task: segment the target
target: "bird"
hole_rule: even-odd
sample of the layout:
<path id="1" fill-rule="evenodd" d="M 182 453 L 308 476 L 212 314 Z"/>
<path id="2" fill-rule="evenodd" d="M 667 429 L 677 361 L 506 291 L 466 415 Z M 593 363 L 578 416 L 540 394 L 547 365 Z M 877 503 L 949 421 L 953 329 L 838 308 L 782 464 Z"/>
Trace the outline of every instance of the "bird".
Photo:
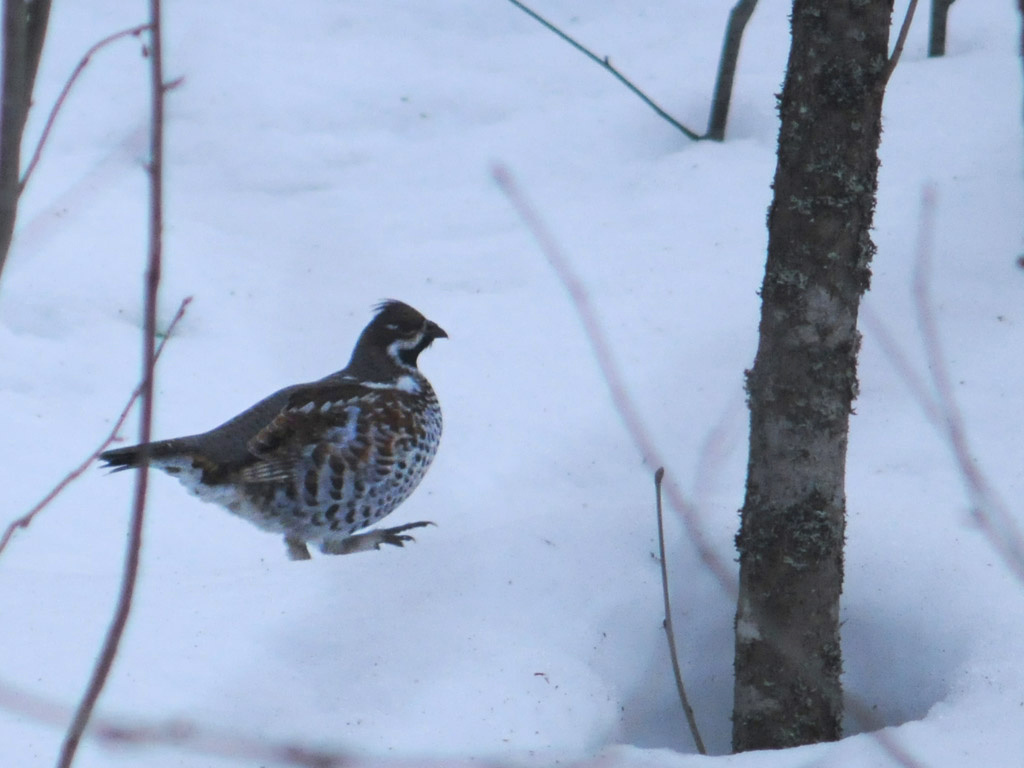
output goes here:
<path id="1" fill-rule="evenodd" d="M 290 560 L 310 560 L 308 544 L 317 544 L 322 553 L 332 555 L 379 549 L 383 543 L 400 547 L 414 538 L 406 531 L 434 524 L 428 520 L 359 533 L 388 515 L 416 489 L 435 457 L 442 431 L 442 414 L 436 393 L 417 366 L 419 354 L 448 333 L 406 303 L 389 299 L 375 306 L 375 315 L 359 336 L 347 367 L 316 381 L 284 387 L 209 432 L 108 450 L 98 456 L 112 472 L 139 467 L 148 457 L 150 465 L 178 479 L 195 497 L 214 503 L 267 531 L 282 534 Z"/>

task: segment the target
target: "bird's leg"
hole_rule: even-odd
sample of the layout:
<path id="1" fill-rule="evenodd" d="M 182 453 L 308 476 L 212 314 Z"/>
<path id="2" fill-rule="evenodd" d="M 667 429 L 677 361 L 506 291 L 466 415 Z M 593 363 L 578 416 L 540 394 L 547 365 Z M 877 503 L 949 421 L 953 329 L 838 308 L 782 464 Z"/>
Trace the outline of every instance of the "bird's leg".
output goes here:
<path id="1" fill-rule="evenodd" d="M 325 554 L 335 554 L 339 555 L 380 549 L 381 544 L 390 544 L 401 548 L 406 542 L 414 541 L 414 537 L 403 533 L 408 530 L 436 524 L 429 521 L 421 521 L 390 528 L 373 530 L 365 533 L 353 535 L 341 540 L 327 540 L 322 542 L 321 551 Z"/>
<path id="2" fill-rule="evenodd" d="M 287 554 L 289 559 L 295 561 L 312 559 L 309 551 L 304 541 L 286 535 L 285 542 L 287 549 Z"/>

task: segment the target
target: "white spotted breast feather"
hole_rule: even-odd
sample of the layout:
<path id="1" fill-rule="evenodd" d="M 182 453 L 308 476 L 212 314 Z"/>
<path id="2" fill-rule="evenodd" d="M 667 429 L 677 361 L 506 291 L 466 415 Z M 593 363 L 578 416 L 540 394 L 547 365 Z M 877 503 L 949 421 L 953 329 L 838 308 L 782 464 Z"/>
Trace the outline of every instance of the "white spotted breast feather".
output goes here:
<path id="1" fill-rule="evenodd" d="M 343 537 L 384 517 L 409 496 L 423 478 L 437 450 L 442 428 L 440 405 L 429 383 L 419 372 L 407 372 L 392 383 L 337 379 L 315 383 L 292 393 L 287 406 L 248 442 L 248 450 L 254 459 L 238 470 L 237 481 L 256 509 L 291 530 L 308 528 L 322 538 Z"/>

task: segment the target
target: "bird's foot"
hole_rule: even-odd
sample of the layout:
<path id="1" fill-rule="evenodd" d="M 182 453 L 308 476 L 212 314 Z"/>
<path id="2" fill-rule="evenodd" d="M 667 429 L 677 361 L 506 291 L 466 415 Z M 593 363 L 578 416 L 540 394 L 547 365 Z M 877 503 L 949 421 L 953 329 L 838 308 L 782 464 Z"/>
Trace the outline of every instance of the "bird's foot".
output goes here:
<path id="1" fill-rule="evenodd" d="M 404 533 L 405 531 L 416 528 L 434 525 L 431 521 L 421 521 L 385 529 L 379 529 L 360 534 L 354 535 L 339 541 L 324 541 L 321 545 L 321 551 L 325 554 L 347 554 L 372 550 L 378 550 L 383 543 L 401 547 L 407 542 L 415 540 L 413 536 Z"/>
<path id="2" fill-rule="evenodd" d="M 305 542 L 303 540 L 285 536 L 285 542 L 287 549 L 287 555 L 289 559 L 295 561 L 312 559 Z"/>

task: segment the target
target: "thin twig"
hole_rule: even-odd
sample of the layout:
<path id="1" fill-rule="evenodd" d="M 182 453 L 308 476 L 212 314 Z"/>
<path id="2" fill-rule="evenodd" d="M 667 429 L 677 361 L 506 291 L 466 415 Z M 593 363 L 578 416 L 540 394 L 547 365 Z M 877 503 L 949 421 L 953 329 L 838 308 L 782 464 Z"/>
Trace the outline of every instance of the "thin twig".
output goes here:
<path id="1" fill-rule="evenodd" d="M 672 618 L 665 544 L 662 499 L 662 482 L 665 472 L 663 467 L 659 467 L 654 474 L 660 563 L 665 613 L 664 625 L 676 684 L 681 703 L 697 750 L 702 755 L 706 755 L 707 751 L 700 734 L 693 709 L 689 702 L 685 689 L 678 657 Z"/>
<path id="2" fill-rule="evenodd" d="M 650 466 L 662 465 L 652 437 L 628 394 L 623 378 L 613 358 L 608 341 L 592 307 L 586 290 L 552 235 L 521 191 L 508 170 L 501 166 L 495 166 L 492 171 L 494 178 L 538 243 L 541 250 L 571 298 L 610 393 L 615 408 L 643 459 Z M 665 486 L 669 502 L 683 520 L 690 538 L 704 564 L 712 573 L 722 588 L 730 595 L 736 595 L 737 582 L 734 570 L 712 547 L 704 531 L 696 510 L 671 478 Z"/>
<path id="3" fill-rule="evenodd" d="M 702 441 L 695 472 L 693 495 L 694 503 L 699 510 L 707 507 L 707 500 L 722 469 L 722 465 L 734 449 L 734 444 L 737 439 L 735 427 L 736 414 L 743 410 L 744 402 L 741 392 L 736 392 L 729 400 L 717 421 L 711 427 Z"/>
<path id="4" fill-rule="evenodd" d="M 65 102 L 75 82 L 90 62 L 92 56 L 105 47 L 126 36 L 137 36 L 149 28 L 150 24 L 143 24 L 119 31 L 102 39 L 87 50 L 65 83 L 49 114 L 32 156 L 19 183 L 19 191 L 23 192 L 40 159 L 41 155 L 57 117 Z"/>
<path id="5" fill-rule="evenodd" d="M 95 716 L 83 735 L 111 747 L 165 746 L 210 758 L 232 759 L 250 765 L 277 765 L 295 768 L 341 768 L 357 761 L 342 751 L 313 749 L 297 743 L 272 741 L 260 735 L 216 730 L 197 722 L 180 719 L 144 722 Z M 58 727 L 63 726 L 71 715 L 68 707 L 50 699 L 18 689 L 4 682 L 0 682 L 0 708 L 32 721 Z"/>
<path id="6" fill-rule="evenodd" d="M 887 84 L 900 59 L 917 6 L 918 0 L 910 0 L 910 2 L 892 53 L 886 65 L 881 84 L 882 89 Z"/>
<path id="7" fill-rule="evenodd" d="M 132 393 L 109 433 L 88 457 L 72 470 L 59 482 L 34 506 L 26 513 L 10 523 L 0 538 L 0 554 L 1 556 L 18 529 L 28 528 L 38 514 L 44 509 L 75 480 L 83 474 L 97 457 L 110 445 L 115 441 L 133 406 L 140 396 L 143 385 L 141 381 Z M 193 298 L 187 296 L 181 303 L 157 348 L 154 357 L 154 362 L 159 359 L 164 347 L 185 313 L 187 307 Z"/>
<path id="8" fill-rule="evenodd" d="M 163 155 L 163 117 L 165 88 L 162 69 L 161 15 L 160 0 L 150 0 L 151 139 L 149 173 L 150 186 L 149 203 L 149 244 L 148 263 L 145 278 L 145 318 L 143 336 L 143 375 L 139 440 L 142 445 L 120 593 L 113 618 L 85 692 L 65 735 L 58 762 L 58 768 L 70 768 L 79 743 L 112 667 L 130 613 L 139 566 L 148 482 L 153 402 L 157 296 L 161 270 L 163 183 L 162 173 Z"/>
<path id="9" fill-rule="evenodd" d="M 614 76 L 626 87 L 659 115 L 689 138 L 696 141 L 703 139 L 700 135 L 680 123 L 663 109 L 611 64 L 608 57 L 600 57 L 536 12 L 517 0 L 508 1 L 585 55 Z"/>

